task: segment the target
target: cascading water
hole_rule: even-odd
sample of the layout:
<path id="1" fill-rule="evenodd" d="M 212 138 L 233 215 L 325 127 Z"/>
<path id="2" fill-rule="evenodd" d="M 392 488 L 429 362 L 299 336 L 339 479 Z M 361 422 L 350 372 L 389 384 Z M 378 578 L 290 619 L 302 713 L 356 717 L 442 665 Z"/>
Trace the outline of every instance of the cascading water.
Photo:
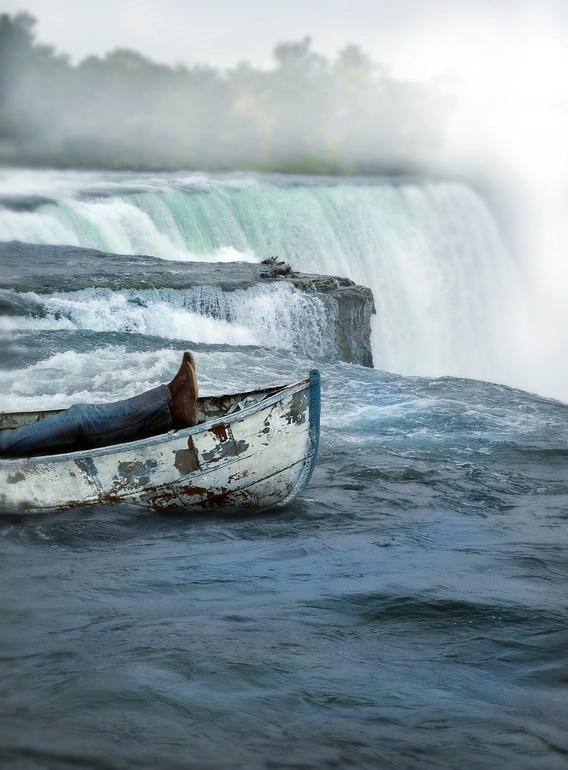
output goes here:
<path id="1" fill-rule="evenodd" d="M 28 292 L 19 298 L 32 314 L 12 315 L 0 318 L 0 332 L 60 330 L 133 333 L 166 339 L 177 339 L 206 344 L 253 345 L 293 350 L 303 355 L 336 357 L 333 331 L 329 325 L 334 323 L 321 299 L 296 290 L 290 284 L 278 285 L 273 284 L 225 293 L 217 287 L 207 286 L 184 290 L 164 289 L 141 290 L 125 289 L 119 292 L 101 288 L 43 295 Z M 11 294 L 6 291 L 4 299 L 8 300 Z"/>
<path id="2" fill-rule="evenodd" d="M 520 339 L 526 340 L 527 323 L 520 283 L 514 265 L 501 240 L 494 219 L 482 200 L 467 185 L 416 180 L 342 180 L 340 184 L 324 179 L 243 176 L 76 174 L 66 180 L 67 188 L 61 186 L 59 177 L 44 176 L 37 199 L 37 173 L 33 196 L 26 176 L 16 177 L 19 199 L 17 207 L 7 202 L 0 210 L 0 239 L 33 243 L 78 245 L 115 253 L 151 255 L 171 260 L 257 260 L 276 255 L 301 271 L 345 276 L 372 289 L 377 307 L 373 336 L 374 366 L 406 374 L 466 376 L 515 384 L 519 383 Z M 293 297 L 288 294 L 281 303 L 282 307 Z"/>

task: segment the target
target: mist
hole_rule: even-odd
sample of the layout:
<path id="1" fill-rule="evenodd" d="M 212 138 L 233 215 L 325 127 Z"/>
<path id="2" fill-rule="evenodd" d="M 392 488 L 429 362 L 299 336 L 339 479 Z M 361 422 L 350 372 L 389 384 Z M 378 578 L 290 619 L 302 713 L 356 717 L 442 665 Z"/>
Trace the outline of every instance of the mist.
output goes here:
<path id="1" fill-rule="evenodd" d="M 443 126 L 451 108 L 446 95 L 427 85 L 392 79 L 387 67 L 375 61 L 356 44 L 347 45 L 332 60 L 315 51 L 309 37 L 275 46 L 272 69 L 257 69 L 245 61 L 223 72 L 211 65 L 171 66 L 154 62 L 134 50 L 118 49 L 102 57 L 89 56 L 74 66 L 67 57 L 35 41 L 35 19 L 27 14 L 3 15 L 0 20 L 0 72 L 3 107 L 0 119 L 0 136 L 4 161 L 137 168 L 251 169 L 335 173 L 356 173 L 418 162 L 441 146 Z"/>
<path id="2" fill-rule="evenodd" d="M 522 384 L 528 390 L 545 391 L 568 401 L 568 260 L 566 254 L 568 239 L 568 87 L 565 74 L 568 70 L 568 33 L 545 9 L 531 8 L 513 19 L 459 19 L 415 42 L 414 51 L 420 57 L 426 50 L 443 51 L 445 59 L 452 61 L 452 70 L 445 73 L 456 93 L 455 108 L 446 126 L 443 156 L 448 170 L 479 180 L 494 192 L 496 212 L 508 244 L 516 259 L 525 287 L 530 323 L 524 325 L 521 311 L 516 329 L 519 354 L 526 364 Z"/>
<path id="3" fill-rule="evenodd" d="M 568 261 L 565 255 L 568 238 L 568 109 L 568 36 L 561 18 L 544 5 L 518 4 L 518 12 L 493 11 L 482 3 L 474 9 L 458 4 L 428 17 L 409 17 L 405 30 L 399 25 L 386 62 L 376 47 L 370 54 L 354 41 L 334 54 L 321 54 L 309 37 L 278 43 L 271 52 L 271 64 L 261 68 L 245 61 L 222 70 L 214 64 L 161 64 L 134 50 L 120 48 L 100 56 L 90 55 L 76 61 L 35 39 L 36 20 L 26 14 L 0 16 L 0 163 L 39 166 L 157 169 L 252 170 L 338 175 L 408 173 L 467 180 L 486 199 L 495 213 L 504 241 L 514 257 L 527 302 L 514 313 L 512 334 L 520 367 L 510 378 L 526 389 L 568 400 L 568 301 Z"/>

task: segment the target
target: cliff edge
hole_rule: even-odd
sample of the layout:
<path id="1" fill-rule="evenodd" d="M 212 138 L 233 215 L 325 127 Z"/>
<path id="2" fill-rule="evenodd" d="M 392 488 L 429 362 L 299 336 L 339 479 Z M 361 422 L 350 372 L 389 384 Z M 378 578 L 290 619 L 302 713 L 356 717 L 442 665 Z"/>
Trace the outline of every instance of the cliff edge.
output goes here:
<path id="1" fill-rule="evenodd" d="M 342 277 L 300 273 L 275 257 L 259 263 L 238 262 L 220 263 L 170 261 L 148 256 L 118 255 L 80 247 L 25 244 L 18 242 L 0 243 L 0 288 L 10 293 L 2 298 L 3 304 L 17 305 L 19 300 L 11 292 L 46 294 L 57 292 L 70 292 L 93 288 L 106 288 L 117 291 L 124 289 L 165 289 L 188 290 L 204 287 L 214 287 L 223 292 L 249 289 L 262 284 L 284 282 L 290 284 L 297 290 L 318 298 L 324 305 L 328 325 L 333 329 L 335 349 L 340 360 L 369 367 L 373 366 L 371 347 L 371 316 L 376 312 L 371 290 Z"/>

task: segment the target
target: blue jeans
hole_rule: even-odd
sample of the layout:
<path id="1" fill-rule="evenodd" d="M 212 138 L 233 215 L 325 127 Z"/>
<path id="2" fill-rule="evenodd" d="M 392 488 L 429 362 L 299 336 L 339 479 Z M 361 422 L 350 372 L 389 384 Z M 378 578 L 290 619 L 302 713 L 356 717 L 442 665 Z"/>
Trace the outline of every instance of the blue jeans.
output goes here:
<path id="1" fill-rule="evenodd" d="M 0 431 L 0 456 L 26 456 L 38 454 L 71 451 L 105 446 L 164 433 L 173 428 L 168 404 L 172 398 L 167 385 L 161 385 L 153 389 L 131 398 L 111 403 L 99 404 L 77 404 L 57 414 L 22 427 Z"/>

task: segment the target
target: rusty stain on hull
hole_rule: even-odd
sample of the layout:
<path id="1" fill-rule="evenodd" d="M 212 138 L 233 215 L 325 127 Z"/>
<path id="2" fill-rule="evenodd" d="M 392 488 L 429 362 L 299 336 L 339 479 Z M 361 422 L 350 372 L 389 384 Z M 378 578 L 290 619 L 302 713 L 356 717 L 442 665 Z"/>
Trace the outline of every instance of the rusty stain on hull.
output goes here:
<path id="1" fill-rule="evenodd" d="M 215 463 L 238 454 L 237 446 L 230 426 L 223 424 L 213 426 L 208 432 L 212 438 L 212 443 L 211 448 L 201 452 L 201 459 L 203 463 Z"/>
<path id="2" fill-rule="evenodd" d="M 228 477 L 228 482 L 233 483 L 242 480 L 250 475 L 250 470 L 246 468 L 242 470 L 237 472 L 236 472 Z"/>
<path id="3" fill-rule="evenodd" d="M 227 435 L 227 430 L 226 425 L 222 424 L 220 425 L 216 425 L 210 428 L 210 432 L 218 439 L 218 441 L 222 443 L 227 441 L 228 436 Z"/>

